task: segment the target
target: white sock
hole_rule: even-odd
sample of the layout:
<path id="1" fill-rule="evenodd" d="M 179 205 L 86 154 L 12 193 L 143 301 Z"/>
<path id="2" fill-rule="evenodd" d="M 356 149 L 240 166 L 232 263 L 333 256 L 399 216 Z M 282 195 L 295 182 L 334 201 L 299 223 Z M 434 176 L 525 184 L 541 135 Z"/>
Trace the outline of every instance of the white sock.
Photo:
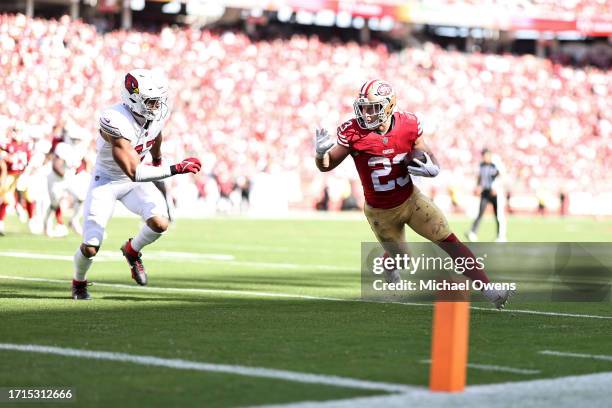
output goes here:
<path id="1" fill-rule="evenodd" d="M 154 231 L 145 223 L 136 236 L 136 237 L 132 239 L 131 244 L 132 248 L 137 252 L 140 252 L 143 247 L 152 243 L 158 239 L 163 234 Z"/>
<path id="2" fill-rule="evenodd" d="M 74 256 L 74 279 L 80 281 L 86 280 L 86 276 L 87 272 L 91 265 L 94 259 L 85 257 L 82 253 L 80 247 L 79 247 L 76 252 Z"/>

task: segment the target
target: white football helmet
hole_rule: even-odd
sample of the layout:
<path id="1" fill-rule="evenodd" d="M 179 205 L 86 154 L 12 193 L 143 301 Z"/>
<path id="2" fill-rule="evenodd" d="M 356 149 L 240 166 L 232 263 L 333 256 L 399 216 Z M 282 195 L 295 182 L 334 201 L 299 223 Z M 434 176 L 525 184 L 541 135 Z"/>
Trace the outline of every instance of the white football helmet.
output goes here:
<path id="1" fill-rule="evenodd" d="M 388 82 L 381 80 L 376 79 L 365 82 L 361 87 L 358 98 L 354 102 L 354 109 L 357 121 L 361 128 L 371 130 L 376 129 L 390 119 L 393 114 L 396 103 L 396 96 L 394 90 Z"/>
<path id="2" fill-rule="evenodd" d="M 133 69 L 126 74 L 121 94 L 122 101 L 133 113 L 141 116 L 148 120 L 161 119 L 167 114 L 168 110 L 167 102 L 168 94 L 168 83 L 166 78 L 159 73 L 151 70 L 143 69 Z"/>

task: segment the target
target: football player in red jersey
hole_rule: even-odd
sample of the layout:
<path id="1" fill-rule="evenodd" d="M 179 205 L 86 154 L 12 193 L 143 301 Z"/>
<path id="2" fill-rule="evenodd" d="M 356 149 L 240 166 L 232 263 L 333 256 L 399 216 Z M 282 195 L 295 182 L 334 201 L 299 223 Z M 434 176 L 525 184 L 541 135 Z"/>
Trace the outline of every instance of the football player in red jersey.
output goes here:
<path id="1" fill-rule="evenodd" d="M 14 127 L 12 136 L 7 143 L 0 147 L 2 159 L 6 168 L 6 175 L 2 177 L 3 182 L 0 185 L 0 235 L 4 235 L 4 219 L 6 215 L 7 208 L 9 204 L 18 204 L 23 201 L 28 214 L 28 219 L 32 220 L 34 215 L 35 203 L 25 194 L 19 194 L 17 187 L 19 178 L 25 170 L 30 160 L 32 153 L 32 147 L 31 143 L 22 139 L 18 129 Z"/>
<path id="2" fill-rule="evenodd" d="M 396 112 L 396 95 L 390 83 L 380 80 L 370 80 L 363 84 L 354 103 L 355 117 L 338 127 L 336 144 L 325 129 L 317 129 L 315 138 L 316 164 L 320 171 L 327 172 L 338 166 L 347 156 L 351 155 L 360 177 L 366 202 L 364 212 L 375 235 L 389 256 L 408 253 L 404 229 L 406 224 L 420 235 L 438 244 L 454 258 L 475 258 L 470 249 L 459 241 L 450 228 L 445 216 L 431 200 L 419 191 L 412 181 L 411 176 L 436 177 L 440 170 L 439 164 L 425 141 L 419 119 L 411 112 Z M 499 309 L 504 308 L 512 291 L 485 289 L 482 294 Z M 463 273 L 471 279 L 488 283 L 489 279 L 482 269 L 475 267 Z M 411 165 L 407 165 L 407 155 L 414 150 L 424 151 L 425 161 L 414 159 Z M 394 280 L 400 279 L 396 271 L 391 271 Z"/>

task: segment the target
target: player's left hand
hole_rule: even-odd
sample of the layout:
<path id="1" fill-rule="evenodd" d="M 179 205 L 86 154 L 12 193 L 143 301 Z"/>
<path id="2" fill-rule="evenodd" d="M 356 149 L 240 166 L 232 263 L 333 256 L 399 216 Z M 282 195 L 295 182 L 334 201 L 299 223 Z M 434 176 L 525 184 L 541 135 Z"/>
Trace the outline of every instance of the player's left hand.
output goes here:
<path id="1" fill-rule="evenodd" d="M 440 168 L 435 164 L 433 162 L 428 154 L 424 151 L 424 155 L 426 159 L 425 163 L 417 159 L 413 159 L 413 162 L 417 163 L 419 167 L 415 166 L 408 166 L 407 168 L 409 173 L 416 176 L 429 177 L 434 177 L 439 174 Z"/>

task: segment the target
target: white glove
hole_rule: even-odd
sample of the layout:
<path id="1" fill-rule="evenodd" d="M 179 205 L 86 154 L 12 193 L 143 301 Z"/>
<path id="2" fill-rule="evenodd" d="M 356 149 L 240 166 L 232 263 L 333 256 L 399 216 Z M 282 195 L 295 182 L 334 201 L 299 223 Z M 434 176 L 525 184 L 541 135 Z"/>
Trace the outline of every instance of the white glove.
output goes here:
<path id="1" fill-rule="evenodd" d="M 316 157 L 319 159 L 323 158 L 326 152 L 330 150 L 334 145 L 334 141 L 331 139 L 329 134 L 326 129 L 322 128 L 320 129 L 316 129 L 315 144 L 315 149 Z"/>
<path id="2" fill-rule="evenodd" d="M 438 166 L 433 163 L 429 155 L 425 152 L 423 152 L 427 162 L 424 163 L 417 159 L 412 160 L 419 165 L 418 167 L 414 166 L 407 166 L 408 172 L 413 175 L 417 176 L 428 177 L 434 177 L 438 175 L 440 170 Z"/>

